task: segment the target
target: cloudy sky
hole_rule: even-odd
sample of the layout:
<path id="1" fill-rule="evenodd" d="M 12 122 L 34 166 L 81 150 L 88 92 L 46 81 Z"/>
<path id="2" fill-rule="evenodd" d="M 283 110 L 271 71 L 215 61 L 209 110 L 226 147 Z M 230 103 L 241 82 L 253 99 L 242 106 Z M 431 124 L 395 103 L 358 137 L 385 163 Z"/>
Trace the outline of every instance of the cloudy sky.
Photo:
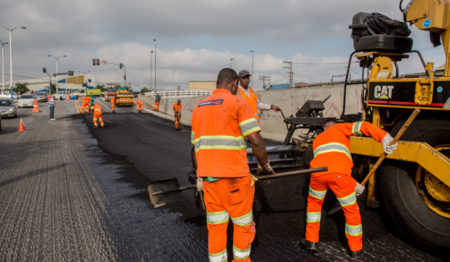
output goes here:
<path id="1" fill-rule="evenodd" d="M 59 62 L 59 71 L 91 72 L 95 74 L 97 82 L 123 82 L 122 74 L 118 67 L 110 64 L 92 67 L 92 57 L 116 63 L 123 62 L 127 69 L 127 79 L 136 90 L 150 86 L 150 51 L 154 49 L 155 38 L 157 51 L 157 89 L 174 89 L 179 85 L 186 89 L 189 81 L 214 81 L 219 70 L 224 67 L 232 67 L 237 71 L 244 69 L 251 71 L 252 57 L 250 50 L 254 50 L 254 86 L 261 87 L 263 82 L 257 76 L 264 75 L 271 76 L 273 84 L 288 83 L 288 74 L 281 61 L 293 61 L 294 82 L 310 82 L 329 81 L 331 76 L 345 73 L 346 60 L 354 48 L 348 27 L 357 12 L 379 12 L 396 19 L 401 19 L 397 0 L 323 0 L 319 1 L 307 0 L 130 0 L 125 1 L 97 0 L 1 0 L 0 26 L 27 26 L 26 30 L 13 30 L 13 65 L 14 79 L 19 81 L 26 78 L 43 77 L 41 69 L 44 65 L 52 74 L 55 70 L 55 60 L 47 55 L 68 55 Z M 445 61 L 442 47 L 433 48 L 426 32 L 412 28 L 415 48 L 422 51 L 427 60 L 440 65 Z M 405 63 L 403 72 L 420 71 L 420 64 L 415 56 L 411 62 Z M 5 47 L 5 70 L 9 75 L 9 48 Z M 8 31 L 0 28 L 0 40 L 8 42 Z M 359 70 L 356 63 L 352 70 L 353 78 L 359 77 Z"/>

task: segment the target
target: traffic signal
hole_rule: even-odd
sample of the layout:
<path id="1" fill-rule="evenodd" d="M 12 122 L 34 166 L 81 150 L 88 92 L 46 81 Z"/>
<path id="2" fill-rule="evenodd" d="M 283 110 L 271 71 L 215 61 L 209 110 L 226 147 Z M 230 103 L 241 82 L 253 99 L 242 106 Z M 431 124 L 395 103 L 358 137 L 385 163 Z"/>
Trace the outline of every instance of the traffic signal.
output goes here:
<path id="1" fill-rule="evenodd" d="M 120 69 L 122 69 L 124 66 L 124 64 L 122 63 L 119 64 Z"/>
<path id="2" fill-rule="evenodd" d="M 47 71 L 46 67 L 43 67 L 42 69 L 43 73 L 47 73 Z"/>
<path id="3" fill-rule="evenodd" d="M 68 70 L 68 76 L 73 76 L 74 75 L 74 71 L 70 70 L 69 72 Z"/>
<path id="4" fill-rule="evenodd" d="M 93 65 L 94 66 L 95 66 L 98 65 L 96 66 L 100 65 L 100 59 L 92 59 Z"/>

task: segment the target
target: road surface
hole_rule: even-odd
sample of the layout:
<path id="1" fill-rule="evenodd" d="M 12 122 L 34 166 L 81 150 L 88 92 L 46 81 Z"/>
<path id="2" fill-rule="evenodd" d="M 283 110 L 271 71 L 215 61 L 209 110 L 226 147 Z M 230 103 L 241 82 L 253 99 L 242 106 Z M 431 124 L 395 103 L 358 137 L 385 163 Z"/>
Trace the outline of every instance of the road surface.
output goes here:
<path id="1" fill-rule="evenodd" d="M 179 197 L 179 203 L 166 208 L 154 209 L 149 201 L 147 186 L 151 181 L 176 177 L 182 185 L 188 184 L 186 173 L 191 170 L 190 153 L 190 131 L 188 126 L 184 131 L 175 131 L 171 121 L 146 112 L 137 115 L 135 108 L 117 108 L 117 114 L 111 114 L 109 105 L 102 102 L 104 113 L 105 128 L 93 129 L 92 115 L 78 115 L 74 101 L 62 101 L 57 104 L 55 121 L 49 120 L 46 105 L 40 103 L 41 113 L 31 113 L 31 108 L 19 109 L 19 115 L 23 117 L 26 132 L 17 132 L 19 119 L 2 119 L 2 130 L 0 134 L 0 261 L 207 261 L 207 233 L 204 219 L 195 207 L 191 191 L 183 192 Z M 305 220 L 305 177 L 292 177 L 274 181 L 269 184 L 260 184 L 255 209 L 255 218 L 257 222 L 257 235 L 251 258 L 256 261 L 353 261 L 347 254 L 343 232 L 343 214 L 339 213 L 322 221 L 318 256 L 312 256 L 299 247 L 299 241 L 304 234 Z M 389 226 L 389 222 L 376 211 L 362 208 L 365 250 L 361 261 L 444 261 L 444 256 L 424 252 L 403 241 Z"/>

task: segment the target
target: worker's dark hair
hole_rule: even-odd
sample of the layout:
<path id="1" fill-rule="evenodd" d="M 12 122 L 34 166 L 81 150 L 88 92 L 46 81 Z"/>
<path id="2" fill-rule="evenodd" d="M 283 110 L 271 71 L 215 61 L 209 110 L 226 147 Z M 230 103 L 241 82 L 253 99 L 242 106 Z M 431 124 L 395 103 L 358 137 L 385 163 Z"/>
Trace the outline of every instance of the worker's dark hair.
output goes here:
<path id="1" fill-rule="evenodd" d="M 218 86 L 222 84 L 227 84 L 232 82 L 239 78 L 238 77 L 237 73 L 232 69 L 230 68 L 224 68 L 218 73 L 217 84 Z"/>

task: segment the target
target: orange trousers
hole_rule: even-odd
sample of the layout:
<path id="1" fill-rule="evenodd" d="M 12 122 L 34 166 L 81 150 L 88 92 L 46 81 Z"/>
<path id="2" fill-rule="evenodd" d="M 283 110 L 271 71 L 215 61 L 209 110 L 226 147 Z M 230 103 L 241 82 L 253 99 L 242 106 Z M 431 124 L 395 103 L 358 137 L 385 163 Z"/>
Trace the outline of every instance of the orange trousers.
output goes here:
<path id="1" fill-rule="evenodd" d="M 153 110 L 156 111 L 159 109 L 159 102 L 155 102 L 153 106 Z"/>
<path id="2" fill-rule="evenodd" d="M 230 216 L 234 225 L 233 242 L 233 253 L 234 257 L 233 261 L 250 261 L 251 244 L 254 239 L 256 231 L 253 219 L 252 209 L 254 197 L 254 186 L 252 186 L 250 176 L 246 177 L 234 178 L 223 178 L 215 182 L 203 182 L 204 198 L 207 214 L 207 226 L 209 234 L 208 240 L 209 258 L 210 261 L 227 261 L 227 229 Z"/>
<path id="3" fill-rule="evenodd" d="M 313 177 L 311 177 L 308 197 L 307 202 L 307 221 L 305 239 L 311 242 L 318 242 L 319 238 L 320 222 L 322 205 L 327 191 L 329 188 L 335 194 L 344 212 L 345 218 L 346 219 L 345 232 L 350 250 L 353 251 L 357 251 L 362 250 L 362 228 L 359 207 L 356 201 L 355 189 L 356 181 L 349 175 L 344 175 L 334 173 L 336 174 L 329 174 Z"/>
<path id="4" fill-rule="evenodd" d="M 181 117 L 181 113 L 175 113 L 175 128 L 178 129 L 179 127 L 179 122 Z"/>
<path id="5" fill-rule="evenodd" d="M 97 122 L 98 119 L 100 123 L 100 125 L 103 129 L 104 125 L 104 122 L 102 118 L 102 115 L 100 114 L 95 114 L 94 112 L 93 118 L 93 122 L 95 127 L 98 127 Z"/>

